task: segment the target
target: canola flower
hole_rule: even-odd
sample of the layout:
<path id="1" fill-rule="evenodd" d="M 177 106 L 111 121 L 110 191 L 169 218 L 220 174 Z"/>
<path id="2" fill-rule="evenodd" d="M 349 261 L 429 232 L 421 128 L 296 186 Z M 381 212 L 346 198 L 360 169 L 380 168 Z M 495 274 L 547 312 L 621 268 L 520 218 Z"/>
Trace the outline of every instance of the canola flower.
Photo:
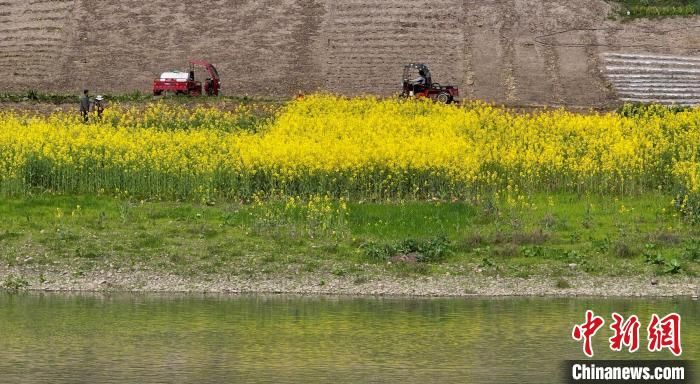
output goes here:
<path id="1" fill-rule="evenodd" d="M 577 114 L 560 110 L 531 114 L 518 114 L 480 103 L 454 107 L 422 101 L 313 95 L 289 103 L 270 120 L 256 121 L 249 110 L 222 111 L 212 107 L 191 110 L 156 103 L 143 110 L 113 108 L 105 112 L 103 121 L 84 124 L 73 114 L 57 113 L 45 118 L 10 112 L 0 113 L 0 190 L 7 195 L 32 192 L 69 193 L 114 193 L 160 199 L 249 198 L 255 195 L 305 196 L 327 195 L 351 198 L 463 198 L 491 193 L 521 194 L 547 192 L 632 194 L 659 189 L 695 193 L 700 190 L 700 110 L 663 113 L 661 109 L 629 116 L 606 113 Z"/>

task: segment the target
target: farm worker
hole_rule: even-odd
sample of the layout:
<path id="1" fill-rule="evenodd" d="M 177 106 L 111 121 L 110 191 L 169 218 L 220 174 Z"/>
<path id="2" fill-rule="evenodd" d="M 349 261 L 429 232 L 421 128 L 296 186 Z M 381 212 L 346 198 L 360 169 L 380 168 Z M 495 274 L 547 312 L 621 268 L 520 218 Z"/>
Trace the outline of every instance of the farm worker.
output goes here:
<path id="1" fill-rule="evenodd" d="M 88 94 L 88 90 L 84 89 L 83 93 L 84 94 L 80 96 L 80 113 L 82 117 L 84 122 L 88 123 L 88 115 L 90 108 L 90 100 Z"/>
<path id="2" fill-rule="evenodd" d="M 105 105 L 104 105 L 103 101 L 104 99 L 102 95 L 97 95 L 95 98 L 94 104 L 93 109 L 94 107 L 94 111 L 96 111 L 98 120 L 101 120 Z"/>
<path id="3" fill-rule="evenodd" d="M 418 77 L 411 82 L 415 85 L 425 85 L 426 81 L 425 73 L 423 70 L 419 70 L 419 77 Z"/>
<path id="4" fill-rule="evenodd" d="M 423 70 L 419 70 L 419 77 L 418 77 L 410 82 L 413 86 L 413 93 L 418 92 L 425 86 L 426 82 L 426 76 L 424 71 Z"/>

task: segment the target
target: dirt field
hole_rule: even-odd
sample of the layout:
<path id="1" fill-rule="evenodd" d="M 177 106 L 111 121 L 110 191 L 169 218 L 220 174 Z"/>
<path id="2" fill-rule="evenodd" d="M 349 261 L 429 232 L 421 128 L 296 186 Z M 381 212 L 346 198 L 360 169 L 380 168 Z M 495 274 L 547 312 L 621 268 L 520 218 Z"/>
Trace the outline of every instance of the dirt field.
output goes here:
<path id="1" fill-rule="evenodd" d="M 610 4 L 599 0 L 439 0 L 339 0 L 249 0 L 184 2 L 124 0 L 112 3 L 82 0 L 0 0 L 0 64 L 4 80 L 0 91 L 22 92 L 31 89 L 49 92 L 77 92 L 85 86 L 96 92 L 112 93 L 150 90 L 152 80 L 163 70 L 184 69 L 188 58 L 203 58 L 217 64 L 221 72 L 225 94 L 285 97 L 300 91 L 324 90 L 348 94 L 391 94 L 399 90 L 401 67 L 405 62 L 425 62 L 432 68 L 434 81 L 460 85 L 463 96 L 516 105 L 541 104 L 599 106 L 614 104 L 616 97 L 605 77 L 601 54 L 608 52 L 693 55 L 700 51 L 698 18 L 622 22 L 610 20 Z"/>

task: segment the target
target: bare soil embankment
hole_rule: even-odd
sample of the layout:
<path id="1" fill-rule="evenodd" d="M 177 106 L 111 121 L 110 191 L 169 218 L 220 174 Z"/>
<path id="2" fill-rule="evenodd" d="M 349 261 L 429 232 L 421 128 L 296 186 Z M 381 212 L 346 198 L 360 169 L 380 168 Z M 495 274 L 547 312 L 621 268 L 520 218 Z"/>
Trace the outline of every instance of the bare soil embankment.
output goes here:
<path id="1" fill-rule="evenodd" d="M 4 76 L 2 91 L 21 92 L 31 89 L 53 92 L 76 92 L 85 87 L 100 93 L 149 92 L 152 80 L 161 71 L 184 68 L 189 58 L 204 58 L 220 66 L 225 93 L 285 97 L 301 92 L 321 90 L 346 94 L 391 94 L 397 91 L 404 62 L 425 62 L 431 66 L 436 81 L 460 85 L 464 97 L 514 105 L 573 105 L 598 107 L 614 104 L 617 97 L 603 75 L 602 53 L 611 52 L 691 55 L 700 49 L 697 18 L 676 18 L 622 22 L 609 19 L 611 5 L 601 0 L 569 1 L 513 0 L 380 1 L 280 0 L 222 2 L 209 0 L 194 4 L 153 1 L 92 2 L 85 0 L 0 1 L 0 67 Z"/>

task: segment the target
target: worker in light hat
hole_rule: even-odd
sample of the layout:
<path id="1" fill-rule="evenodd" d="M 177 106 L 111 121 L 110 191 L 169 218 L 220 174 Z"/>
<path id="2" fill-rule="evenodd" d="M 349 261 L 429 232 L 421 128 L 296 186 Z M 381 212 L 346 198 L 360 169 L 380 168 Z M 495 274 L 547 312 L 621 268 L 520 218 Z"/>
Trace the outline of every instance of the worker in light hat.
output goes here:
<path id="1" fill-rule="evenodd" d="M 93 109 L 97 114 L 98 121 L 102 119 L 102 115 L 105 107 L 104 98 L 102 95 L 97 95 L 95 98 Z"/>

